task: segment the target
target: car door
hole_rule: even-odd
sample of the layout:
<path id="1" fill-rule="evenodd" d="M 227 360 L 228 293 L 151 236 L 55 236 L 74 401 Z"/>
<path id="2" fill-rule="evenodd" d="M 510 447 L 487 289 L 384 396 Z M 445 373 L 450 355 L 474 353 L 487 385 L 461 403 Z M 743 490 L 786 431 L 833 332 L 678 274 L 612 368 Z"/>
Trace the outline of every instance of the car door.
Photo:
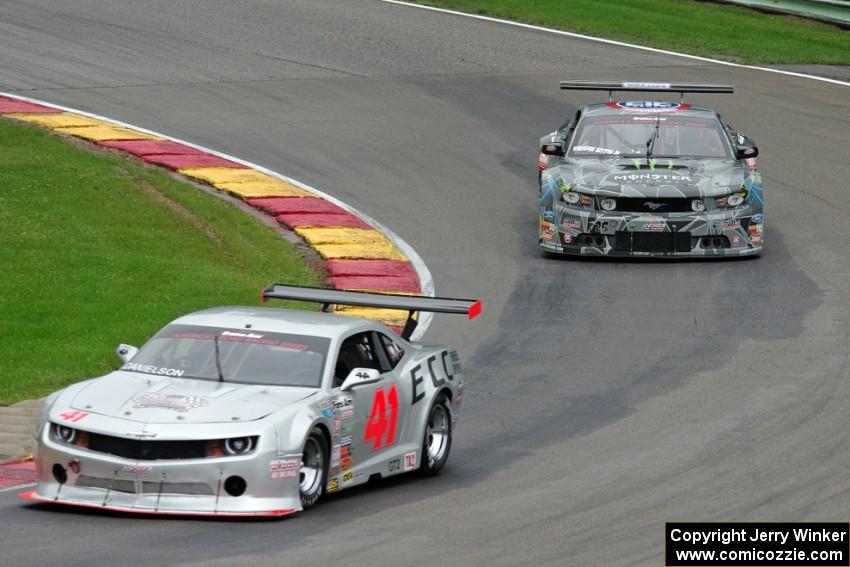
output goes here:
<path id="1" fill-rule="evenodd" d="M 380 379 L 375 383 L 356 386 L 345 394 L 351 396 L 354 422 L 351 435 L 340 436 L 334 443 L 340 443 L 341 469 L 345 473 L 345 457 L 349 456 L 356 470 L 370 469 L 386 460 L 401 441 L 402 429 L 407 409 L 402 402 L 402 389 L 399 379 L 387 360 L 386 352 L 374 330 L 355 334 L 345 339 L 341 345 L 335 372 L 334 383 L 337 387 L 353 368 L 370 368 L 380 371 Z M 370 474 L 384 470 L 367 470 Z"/>

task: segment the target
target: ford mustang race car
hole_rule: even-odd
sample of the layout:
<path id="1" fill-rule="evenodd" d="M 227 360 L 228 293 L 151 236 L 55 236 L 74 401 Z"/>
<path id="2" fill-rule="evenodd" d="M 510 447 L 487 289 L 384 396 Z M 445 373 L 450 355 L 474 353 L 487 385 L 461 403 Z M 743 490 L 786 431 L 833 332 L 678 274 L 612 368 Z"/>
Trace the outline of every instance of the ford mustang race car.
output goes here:
<path id="1" fill-rule="evenodd" d="M 685 93 L 733 93 L 731 85 L 562 81 L 561 89 L 609 91 L 609 102 L 583 106 L 564 126 L 542 138 L 539 160 L 539 245 L 544 254 L 675 257 L 760 255 L 764 238 L 764 208 L 761 174 L 756 170 L 758 150 L 753 141 L 734 130 L 715 111 L 682 102 Z M 628 91 L 680 93 L 680 101 L 611 101 L 611 91 Z"/>
<path id="2" fill-rule="evenodd" d="M 192 515 L 281 516 L 308 508 L 327 493 L 366 483 L 372 476 L 387 477 L 413 471 L 429 476 L 439 472 L 449 457 L 454 422 L 463 399 L 463 376 L 457 351 L 448 346 L 423 346 L 407 341 L 415 326 L 414 311 L 479 314 L 481 301 L 342 291 L 272 284 L 262 297 L 332 304 L 407 310 L 409 322 L 399 337 L 378 321 L 333 314 L 262 307 L 216 307 L 180 317 L 155 334 L 141 349 L 121 344 L 117 352 L 124 366 L 105 376 L 75 384 L 47 397 L 36 431 L 37 488 L 21 495 L 29 500 L 131 512 Z"/>

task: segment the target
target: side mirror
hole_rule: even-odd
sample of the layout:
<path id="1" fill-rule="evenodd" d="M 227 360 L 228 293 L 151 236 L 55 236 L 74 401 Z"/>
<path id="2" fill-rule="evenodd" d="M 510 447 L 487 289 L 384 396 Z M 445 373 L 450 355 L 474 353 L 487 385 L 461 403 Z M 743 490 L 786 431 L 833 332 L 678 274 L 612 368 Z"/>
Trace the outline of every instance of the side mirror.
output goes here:
<path id="1" fill-rule="evenodd" d="M 354 368 L 349 374 L 343 382 L 339 389 L 342 391 L 348 391 L 355 387 L 375 383 L 380 380 L 380 374 L 378 370 L 366 368 Z"/>
<path id="2" fill-rule="evenodd" d="M 738 134 L 736 141 L 736 157 L 739 159 L 745 159 L 757 157 L 759 153 L 758 149 L 753 140 L 745 136 Z"/>
<path id="3" fill-rule="evenodd" d="M 115 351 L 120 360 L 125 363 L 130 361 L 138 352 L 138 348 L 130 345 L 124 344 L 120 344 Z"/>
<path id="4" fill-rule="evenodd" d="M 566 154 L 562 142 L 550 142 L 542 145 L 541 150 L 542 154 L 555 156 L 562 157 Z"/>

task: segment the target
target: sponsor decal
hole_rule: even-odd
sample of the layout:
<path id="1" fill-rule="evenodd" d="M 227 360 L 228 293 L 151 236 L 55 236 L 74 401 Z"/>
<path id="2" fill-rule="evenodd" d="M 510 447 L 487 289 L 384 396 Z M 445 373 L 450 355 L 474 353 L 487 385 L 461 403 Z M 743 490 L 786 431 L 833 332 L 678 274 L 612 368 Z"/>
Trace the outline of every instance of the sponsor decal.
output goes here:
<path id="1" fill-rule="evenodd" d="M 127 362 L 121 368 L 121 370 L 125 370 L 150 374 L 173 377 L 183 377 L 184 371 L 179 369 L 159 367 L 152 365 L 131 362 Z"/>
<path id="2" fill-rule="evenodd" d="M 678 183 L 685 184 L 694 184 L 692 176 L 681 175 L 669 173 L 651 173 L 647 172 L 645 173 L 617 174 L 612 176 L 613 181 L 619 183 L 636 183 L 653 185 L 660 184 Z"/>
<path id="3" fill-rule="evenodd" d="M 388 470 L 390 473 L 397 472 L 401 470 L 401 459 L 397 458 L 388 461 Z"/>
<path id="4" fill-rule="evenodd" d="M 758 168 L 757 159 L 755 158 L 748 158 L 744 160 L 744 162 L 747 167 L 749 171 L 756 171 Z"/>
<path id="5" fill-rule="evenodd" d="M 298 459 L 280 459 L 270 461 L 270 478 L 275 480 L 298 478 L 301 466 L 301 461 Z"/>
<path id="6" fill-rule="evenodd" d="M 739 230 L 742 228 L 738 220 L 727 220 L 723 226 L 721 226 L 721 231 Z"/>
<path id="7" fill-rule="evenodd" d="M 206 333 L 180 331 L 172 334 L 171 338 L 183 339 L 206 340 L 214 340 L 217 336 L 220 342 L 245 342 L 249 343 L 273 346 L 279 346 L 296 350 L 309 350 L 309 345 L 300 343 L 295 343 L 264 338 L 264 335 L 249 332 L 247 333 L 231 331 L 224 331 L 218 335 Z"/>
<path id="8" fill-rule="evenodd" d="M 331 450 L 331 454 L 330 465 L 335 468 L 339 467 L 341 459 L 341 449 L 340 445 L 334 444 Z"/>
<path id="9" fill-rule="evenodd" d="M 82 420 L 86 418 L 89 414 L 88 412 L 80 411 L 71 411 L 59 414 L 59 417 L 64 421 L 69 421 L 73 423 L 77 423 Z"/>
<path id="10" fill-rule="evenodd" d="M 333 478 L 328 481 L 327 488 L 327 493 L 333 493 L 338 491 L 339 489 L 339 481 L 337 478 Z"/>
<path id="11" fill-rule="evenodd" d="M 417 452 L 413 451 L 414 452 L 409 452 L 404 455 L 404 470 L 408 471 L 416 468 L 417 464 Z"/>
<path id="12" fill-rule="evenodd" d="M 229 331 L 226 330 L 221 333 L 221 337 L 235 337 L 257 339 L 262 339 L 263 335 L 250 332 L 246 333 Z"/>
<path id="13" fill-rule="evenodd" d="M 592 146 L 582 145 L 573 146 L 572 151 L 578 153 L 589 153 L 607 155 L 617 155 L 622 154 L 620 150 L 611 149 L 607 148 Z"/>
<path id="14" fill-rule="evenodd" d="M 565 216 L 562 220 L 562 224 L 565 228 L 569 228 L 578 230 L 582 230 L 582 224 L 580 219 L 573 217 L 569 217 Z"/>
<path id="15" fill-rule="evenodd" d="M 79 474 L 80 470 L 80 461 L 77 459 L 72 459 L 72 460 L 68 462 L 68 468 L 75 474 Z"/>
<path id="16" fill-rule="evenodd" d="M 560 252 L 561 251 L 563 250 L 562 246 L 558 244 L 550 242 L 544 241 L 540 243 L 540 247 L 546 249 Z"/>
<path id="17" fill-rule="evenodd" d="M 647 231 L 663 231 L 666 227 L 666 223 L 644 223 L 642 226 L 642 230 Z"/>
<path id="18" fill-rule="evenodd" d="M 346 471 L 352 466 L 353 462 L 351 455 L 351 450 L 350 446 L 345 446 L 340 448 L 340 468 L 342 471 Z"/>
<path id="19" fill-rule="evenodd" d="M 571 245 L 575 239 L 574 235 L 573 235 L 569 233 L 564 233 L 562 236 L 564 244 L 567 245 Z"/>
<path id="20" fill-rule="evenodd" d="M 739 234 L 735 234 L 732 238 L 732 246 L 736 247 L 740 246 L 742 242 L 742 238 Z"/>
<path id="21" fill-rule="evenodd" d="M 686 110 L 690 108 L 690 104 L 665 101 L 619 101 L 617 102 L 610 102 L 606 104 L 610 107 L 633 112 L 670 112 L 680 110 Z"/>
<path id="22" fill-rule="evenodd" d="M 343 483 L 347 483 L 351 481 L 354 477 L 353 472 L 348 472 L 343 475 L 342 479 Z"/>
<path id="23" fill-rule="evenodd" d="M 636 89 L 640 90 L 647 89 L 662 89 L 669 90 L 671 87 L 670 83 L 663 83 L 641 82 L 623 82 L 623 88 L 630 89 Z"/>
<path id="24" fill-rule="evenodd" d="M 557 233 L 557 229 L 555 225 L 545 221 L 541 221 L 540 225 L 541 233 L 540 238 L 544 241 L 548 242 L 554 240 L 555 236 Z"/>
<path id="25" fill-rule="evenodd" d="M 447 358 L 451 356 L 453 365 L 459 366 L 459 359 L 455 363 L 456 352 L 442 351 L 440 355 L 442 363 L 441 365 L 443 376 L 438 376 L 434 366 L 437 360 L 437 355 L 435 354 L 428 357 L 425 362 L 430 380 L 435 389 L 444 385 L 447 381 L 454 381 L 454 374 L 449 373 Z M 422 387 L 426 376 L 417 374 L 423 370 L 423 364 L 419 362 L 411 371 L 412 395 L 412 405 L 414 405 L 426 397 Z"/>
<path id="26" fill-rule="evenodd" d="M 344 395 L 336 398 L 336 399 L 333 403 L 333 408 L 339 410 L 353 406 L 353 398 L 349 395 Z"/>
<path id="27" fill-rule="evenodd" d="M 762 213 L 759 213 L 752 215 L 750 220 L 752 224 L 762 224 L 763 222 L 763 215 Z"/>
<path id="28" fill-rule="evenodd" d="M 151 473 L 152 467 L 144 465 L 124 465 L 121 471 L 130 474 L 143 475 L 147 475 Z"/>
<path id="29" fill-rule="evenodd" d="M 545 221 L 550 222 L 555 222 L 555 215 L 554 211 L 550 210 L 544 210 L 542 214 L 542 217 Z"/>
<path id="30" fill-rule="evenodd" d="M 207 400 L 199 397 L 162 394 L 143 394 L 133 399 L 134 408 L 158 407 L 175 410 L 181 413 L 207 405 Z"/>

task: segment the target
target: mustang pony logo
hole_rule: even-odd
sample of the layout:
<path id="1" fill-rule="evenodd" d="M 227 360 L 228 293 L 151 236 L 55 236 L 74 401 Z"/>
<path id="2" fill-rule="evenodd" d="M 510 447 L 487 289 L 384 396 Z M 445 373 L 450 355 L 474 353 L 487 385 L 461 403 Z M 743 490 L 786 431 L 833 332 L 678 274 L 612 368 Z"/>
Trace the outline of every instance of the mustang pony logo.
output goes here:
<path id="1" fill-rule="evenodd" d="M 179 412 L 186 412 L 193 409 L 207 405 L 207 400 L 199 397 L 174 395 L 158 394 L 144 394 L 137 397 L 133 400 L 135 408 L 154 407 L 160 407 L 169 409 L 173 409 Z"/>
<path id="2" fill-rule="evenodd" d="M 644 206 L 649 209 L 653 211 L 655 211 L 667 206 L 667 204 L 663 203 L 659 203 L 648 201 L 644 202 Z"/>

